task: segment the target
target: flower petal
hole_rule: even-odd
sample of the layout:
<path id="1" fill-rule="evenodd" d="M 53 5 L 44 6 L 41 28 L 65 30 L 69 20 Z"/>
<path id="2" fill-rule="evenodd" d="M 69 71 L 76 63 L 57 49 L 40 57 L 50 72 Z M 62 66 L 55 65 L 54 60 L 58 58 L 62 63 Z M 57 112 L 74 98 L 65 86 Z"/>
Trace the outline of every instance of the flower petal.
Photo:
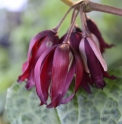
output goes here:
<path id="1" fill-rule="evenodd" d="M 84 71 L 83 74 L 83 78 L 81 83 L 81 87 L 82 87 L 89 93 L 91 93 L 90 86 L 87 84 L 90 83 L 90 79 L 89 74 Z"/>
<path id="2" fill-rule="evenodd" d="M 35 43 L 36 43 L 40 42 L 42 38 L 43 38 L 50 33 L 50 30 L 46 30 L 41 32 L 40 32 L 35 36 L 31 39 L 28 52 L 28 60 L 29 60 L 32 50 L 33 46 L 34 48 Z"/>
<path id="3" fill-rule="evenodd" d="M 75 61 L 73 61 L 72 65 L 67 75 L 67 77 L 64 88 L 63 92 L 62 97 L 63 98 L 66 93 L 67 92 L 69 87 L 72 82 L 75 72 L 76 68 L 75 65 Z M 61 102 L 60 103 L 64 104 L 68 102 L 74 95 L 75 94 L 72 95 L 68 98 L 62 99 Z"/>
<path id="4" fill-rule="evenodd" d="M 104 71 L 101 65 L 101 69 L 105 78 L 110 78 L 108 79 L 114 80 L 118 78 L 113 75 L 109 75 L 109 73 Z"/>
<path id="5" fill-rule="evenodd" d="M 67 98 L 62 100 L 62 104 L 65 104 L 71 100 L 74 96 L 81 85 L 81 83 L 83 76 L 83 65 L 79 55 L 73 48 L 71 48 L 73 53 L 75 57 L 76 73 L 75 71 L 76 75 L 75 80 L 75 86 L 74 93 L 70 96 Z"/>
<path id="6" fill-rule="evenodd" d="M 91 37 L 95 43 L 98 47 L 100 50 L 100 44 L 97 38 L 94 34 L 91 33 Z"/>
<path id="7" fill-rule="evenodd" d="M 80 43 L 79 48 L 80 54 L 82 58 L 84 64 L 85 70 L 87 73 L 90 73 L 87 63 L 87 59 L 85 51 L 84 40 L 83 38 Z"/>
<path id="8" fill-rule="evenodd" d="M 70 36 L 70 46 L 74 48 L 78 53 L 79 51 L 79 46 L 82 36 L 83 35 L 79 32 L 72 32 Z"/>
<path id="9" fill-rule="evenodd" d="M 86 40 L 88 40 L 89 43 L 96 57 L 97 57 L 101 64 L 104 69 L 104 71 L 107 71 L 107 65 L 104 59 L 103 58 L 101 53 L 98 47 L 93 40 L 89 37 L 88 36 Z M 85 42 L 86 42 L 87 41 L 85 41 Z"/>
<path id="10" fill-rule="evenodd" d="M 51 97 L 52 97 L 51 100 L 52 101 L 62 94 L 64 88 L 67 75 L 68 71 L 69 61 L 69 45 L 67 44 L 63 44 L 59 46 L 58 46 L 55 51 L 54 55 L 53 64 L 52 77 L 52 81 L 51 94 L 52 92 Z M 53 107 L 54 105 L 54 107 L 58 105 L 59 100 L 55 100 Z"/>
<path id="11" fill-rule="evenodd" d="M 23 73 L 20 77 L 19 75 L 18 81 L 21 82 L 27 78 L 29 77 L 31 70 L 32 72 L 34 67 L 36 63 L 36 62 L 43 52 L 47 49 L 51 47 L 56 44 L 58 44 L 59 39 L 58 38 L 57 34 L 51 31 L 47 31 L 49 30 L 45 31 L 44 31 L 36 35 L 31 41 L 28 54 L 28 58 L 27 62 L 23 65 Z M 42 37 L 43 35 L 47 35 L 47 37 Z"/>
<path id="12" fill-rule="evenodd" d="M 108 78 L 112 80 L 114 80 L 118 78 L 113 75 L 109 75 L 109 73 L 104 71 L 103 73 L 104 77 Z"/>
<path id="13" fill-rule="evenodd" d="M 23 63 L 22 68 L 22 72 L 24 72 L 27 68 L 29 63 L 27 62 L 29 61 L 27 61 Z"/>
<path id="14" fill-rule="evenodd" d="M 35 59 L 37 60 L 45 50 L 57 44 L 58 44 L 59 39 L 58 38 L 58 37 L 54 35 L 56 34 L 51 34 L 50 32 L 50 36 L 46 37 L 43 41 L 38 49 Z"/>
<path id="15" fill-rule="evenodd" d="M 78 53 L 73 49 L 72 50 L 73 52 L 75 57 L 76 67 L 76 72 L 75 85 L 75 93 L 76 93 L 81 83 L 83 75 L 83 65 L 80 57 Z"/>
<path id="16" fill-rule="evenodd" d="M 58 105 L 63 104 L 63 100 L 62 99 L 68 90 L 68 89 L 72 81 L 73 77 L 74 77 L 74 73 L 75 73 L 75 61 L 74 60 L 72 60 L 72 57 L 69 56 L 71 59 L 70 59 L 70 63 L 68 69 L 69 70 L 67 75 L 67 77 L 65 82 L 65 85 L 63 89 L 62 94 L 59 96 L 52 101 L 51 101 L 51 103 L 47 106 L 47 108 L 51 108 L 54 107 L 53 105 L 54 105 L 55 101 L 57 101 L 58 102 L 57 107 Z M 56 106 L 55 107 L 56 107 Z"/>
<path id="17" fill-rule="evenodd" d="M 85 43 L 85 48 L 87 59 L 88 66 L 92 77 L 94 81 L 95 82 L 97 87 L 99 88 L 103 88 L 105 85 L 103 78 L 103 74 L 101 69 L 100 64 L 91 47 L 88 41 L 87 40 L 86 38 Z"/>
<path id="18" fill-rule="evenodd" d="M 22 82 L 23 81 L 27 78 L 29 77 L 31 71 L 34 67 L 37 60 L 35 60 L 35 58 L 37 51 L 37 44 L 39 43 L 35 43 L 35 45 L 33 47 L 32 52 L 33 50 L 32 57 L 28 58 L 30 59 L 28 60 L 23 64 L 22 71 L 23 71 L 22 76 L 21 74 L 18 78 L 18 82 Z M 43 38 L 43 40 L 44 40 L 44 39 Z M 43 42 L 43 41 L 42 40 L 42 42 Z"/>
<path id="19" fill-rule="evenodd" d="M 35 66 L 34 73 L 36 88 L 37 94 L 39 98 L 40 98 L 42 102 L 46 104 L 46 102 L 44 98 L 44 96 L 42 90 L 40 76 L 41 71 L 43 63 L 46 57 L 50 52 L 56 48 L 56 46 L 54 46 L 50 48 L 45 51 L 40 57 L 37 62 Z"/>
<path id="20" fill-rule="evenodd" d="M 44 59 L 44 63 L 42 69 L 40 73 L 41 73 L 40 76 L 40 83 L 42 90 L 43 96 L 44 94 L 44 98 L 47 102 L 48 96 L 48 91 L 51 80 L 52 72 L 52 66 L 53 58 L 54 50 L 52 50 L 47 56 L 45 60 Z"/>

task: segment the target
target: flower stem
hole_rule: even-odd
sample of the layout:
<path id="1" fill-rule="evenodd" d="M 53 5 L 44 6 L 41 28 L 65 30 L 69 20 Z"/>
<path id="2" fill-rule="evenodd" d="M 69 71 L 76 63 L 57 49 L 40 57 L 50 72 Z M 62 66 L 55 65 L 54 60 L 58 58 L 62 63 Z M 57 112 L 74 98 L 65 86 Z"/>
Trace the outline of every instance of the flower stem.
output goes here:
<path id="1" fill-rule="evenodd" d="M 122 16 L 122 9 L 121 8 L 117 8 L 112 6 L 100 4 L 98 3 L 92 2 L 88 0 L 79 0 L 77 3 L 79 3 L 79 1 L 85 2 L 86 1 L 87 3 L 86 7 L 84 7 L 83 11 L 86 12 L 97 11 L 101 12 L 108 13 L 120 16 Z M 74 5 L 75 3 L 76 5 L 76 2 L 72 2 L 71 0 L 61 0 L 61 1 L 70 6 Z"/>
<path id="2" fill-rule="evenodd" d="M 74 14 L 74 16 L 70 27 L 66 37 L 64 41 L 62 42 L 64 43 L 68 43 L 69 41 L 70 36 L 75 24 L 75 22 L 79 12 L 79 10 L 78 10 L 76 14 Z M 77 7 L 73 10 L 76 11 L 76 9 L 78 9 Z M 74 13 L 75 13 L 75 12 L 72 12 Z"/>
<path id="3" fill-rule="evenodd" d="M 122 16 L 122 9 L 121 8 L 111 7 L 113 6 L 104 5 L 92 2 L 89 1 L 88 6 L 87 4 L 86 11 L 88 9 L 90 11 L 96 11 L 108 13 L 116 15 Z"/>
<path id="4" fill-rule="evenodd" d="M 71 6 L 66 13 L 57 26 L 53 29 L 51 29 L 55 32 L 58 32 L 58 30 L 66 17 L 70 11 L 75 7 L 73 6 Z"/>
<path id="5" fill-rule="evenodd" d="M 83 13 L 83 8 L 80 7 L 80 16 L 82 24 L 82 26 L 83 34 L 82 32 L 83 37 L 89 36 L 90 35 L 89 31 L 87 27 L 86 20 L 86 16 L 84 12 Z"/>
<path id="6" fill-rule="evenodd" d="M 75 16 L 77 10 L 75 8 L 72 14 L 71 20 L 71 24 L 72 24 Z"/>

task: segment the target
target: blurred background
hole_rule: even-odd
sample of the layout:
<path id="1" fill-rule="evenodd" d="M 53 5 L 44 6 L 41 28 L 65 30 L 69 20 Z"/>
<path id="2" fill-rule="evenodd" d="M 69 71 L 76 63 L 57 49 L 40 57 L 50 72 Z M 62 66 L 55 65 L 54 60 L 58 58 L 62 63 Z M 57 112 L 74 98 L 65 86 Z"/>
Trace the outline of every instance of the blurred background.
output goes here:
<path id="1" fill-rule="evenodd" d="M 6 98 L 6 94 L 7 88 L 8 88 L 14 83 L 16 83 L 17 77 L 21 74 L 21 70 L 22 64 L 26 59 L 29 42 L 33 36 L 37 34 L 39 32 L 46 29 L 51 29 L 56 26 L 63 16 L 69 7 L 67 6 L 59 0 L 4 0 L 0 0 L 0 124 L 8 124 L 3 116 L 4 112 L 4 107 Z M 98 12 L 93 12 L 89 14 L 88 15 L 95 20 L 103 36 L 107 43 L 112 43 L 116 45 L 117 46 L 107 50 L 104 54 L 105 59 L 108 64 L 110 70 L 118 67 L 122 65 L 122 17 L 106 14 L 105 14 Z M 109 1 L 103 0 L 92 0 L 92 1 L 101 3 L 111 5 L 122 8 L 122 2 L 119 1 L 121 0 L 113 0 Z M 71 14 L 70 13 L 60 29 L 59 35 L 60 37 L 66 32 L 68 27 L 69 27 Z M 78 19 L 77 21 L 80 27 L 80 20 Z"/>

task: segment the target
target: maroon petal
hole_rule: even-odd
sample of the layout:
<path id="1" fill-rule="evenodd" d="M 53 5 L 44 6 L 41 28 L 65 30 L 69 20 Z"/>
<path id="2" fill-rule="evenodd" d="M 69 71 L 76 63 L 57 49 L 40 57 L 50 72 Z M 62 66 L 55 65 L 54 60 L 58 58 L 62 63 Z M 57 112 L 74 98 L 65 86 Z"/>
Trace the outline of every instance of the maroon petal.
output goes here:
<path id="1" fill-rule="evenodd" d="M 37 39 L 39 40 L 35 39 L 36 40 L 38 40 L 36 42 L 32 49 L 31 48 L 32 55 L 32 59 L 36 59 L 33 61 L 35 61 L 34 65 L 38 59 L 45 50 L 57 44 L 58 44 L 59 39 L 58 38 L 57 34 L 51 31 L 48 31 L 48 30 L 44 32 L 41 32 L 40 36 L 43 36 L 41 34 L 45 35 L 43 34 L 48 35 L 40 39 Z"/>
<path id="2" fill-rule="evenodd" d="M 107 65 L 104 59 L 103 58 L 103 57 L 99 48 L 93 40 L 89 37 L 87 37 L 87 41 L 89 42 L 90 47 L 93 51 L 95 55 L 99 61 L 102 66 L 105 72 L 106 70 L 107 72 Z"/>
<path id="3" fill-rule="evenodd" d="M 35 60 L 36 59 L 37 60 L 45 50 L 57 44 L 58 44 L 59 40 L 57 36 L 54 35 L 57 35 L 53 33 L 53 35 L 51 32 L 50 36 L 46 37 L 42 43 L 41 44 L 37 52 Z"/>
<path id="4" fill-rule="evenodd" d="M 101 65 L 101 69 L 105 78 L 110 78 L 108 79 L 114 80 L 118 78 L 113 75 L 109 75 L 109 73 L 108 72 L 103 70 L 102 66 Z"/>
<path id="5" fill-rule="evenodd" d="M 70 38 L 70 43 L 71 47 L 73 47 L 78 53 L 79 49 L 79 45 L 82 38 L 82 34 L 79 32 L 72 32 Z"/>
<path id="6" fill-rule="evenodd" d="M 61 104 L 63 104 L 69 101 L 74 94 L 68 98 L 63 99 L 61 98 L 63 98 L 68 90 L 70 85 L 72 82 L 75 72 L 75 61 L 73 61 L 70 69 L 67 75 L 66 82 L 65 80 L 65 85 L 61 96 L 60 99 L 62 99 L 59 103 L 58 105 Z"/>
<path id="7" fill-rule="evenodd" d="M 27 61 L 23 63 L 22 68 L 22 72 L 24 72 L 27 68 L 29 63 L 27 62 L 29 61 Z"/>
<path id="8" fill-rule="evenodd" d="M 75 73 L 76 67 L 75 66 L 75 62 L 74 60 L 69 71 L 67 75 L 67 77 L 65 82 L 64 91 L 63 89 L 62 99 L 66 93 L 67 92 L 72 81 Z"/>
<path id="9" fill-rule="evenodd" d="M 47 36 L 50 32 L 50 30 L 47 30 L 43 31 L 39 33 L 31 39 L 28 52 L 28 58 L 29 60 L 32 50 L 33 46 L 34 48 L 35 43 L 39 43 L 43 37 Z"/>
<path id="10" fill-rule="evenodd" d="M 107 71 L 106 73 L 105 70 L 103 73 L 104 77 L 108 78 L 112 80 L 114 80 L 118 78 L 113 75 L 109 75 Z"/>
<path id="11" fill-rule="evenodd" d="M 76 26 L 70 36 L 70 41 L 69 39 L 70 43 L 70 46 L 74 48 L 78 53 L 79 49 L 79 45 L 82 37 L 82 33 L 79 28 L 76 28 Z M 62 43 L 64 41 L 67 35 L 67 33 L 63 36 L 62 37 L 60 40 Z"/>
<path id="12" fill-rule="evenodd" d="M 76 67 L 76 73 L 75 86 L 75 93 L 76 93 L 81 83 L 83 75 L 83 64 L 79 55 L 73 48 L 72 50 L 73 52 L 75 57 Z"/>
<path id="13" fill-rule="evenodd" d="M 36 35 L 31 41 L 28 54 L 28 61 L 27 61 L 25 65 L 24 63 L 23 70 L 24 70 L 22 75 L 20 77 L 19 75 L 18 81 L 21 82 L 25 80 L 25 78 L 28 78 L 32 69 L 32 72 L 34 67 L 36 63 L 36 62 L 43 52 L 47 49 L 51 47 L 56 44 L 58 44 L 59 39 L 58 38 L 57 34 L 51 31 L 47 31 L 49 30 L 42 32 Z M 44 35 L 48 35 L 46 37 L 40 38 Z M 30 53 L 31 57 L 29 59 L 29 55 Z"/>
<path id="14" fill-rule="evenodd" d="M 30 74 L 26 72 L 25 74 L 25 72 L 29 65 L 29 62 L 27 61 L 23 63 L 22 68 L 22 73 L 23 71 L 22 75 L 19 76 L 17 82 L 19 82 L 19 83 L 25 80 L 29 75 Z"/>
<path id="15" fill-rule="evenodd" d="M 52 96 L 51 101 L 54 101 L 54 99 L 56 99 L 59 95 L 60 97 L 62 93 L 65 85 L 65 83 L 67 76 L 68 69 L 69 63 L 69 45 L 67 44 L 63 44 L 59 46 L 58 46 L 55 51 L 54 55 L 53 64 L 52 77 L 52 81 L 51 94 L 52 92 L 51 96 L 51 98 Z M 61 100 L 57 101 L 59 100 L 55 100 L 54 105 L 53 105 L 54 107 L 58 105 L 58 102 Z"/>
<path id="16" fill-rule="evenodd" d="M 81 83 L 83 76 L 83 65 L 80 57 L 78 53 L 72 48 L 71 48 L 73 53 L 75 57 L 76 73 L 75 71 L 76 75 L 75 82 L 75 86 L 74 93 L 70 96 L 67 98 L 62 100 L 62 104 L 65 104 L 71 100 L 74 96 L 77 91 L 81 85 Z"/>
<path id="17" fill-rule="evenodd" d="M 39 98 L 40 98 L 42 102 L 46 104 L 46 100 L 44 99 L 44 95 L 42 91 L 41 83 L 42 83 L 40 79 L 40 75 L 42 68 L 43 63 L 47 55 L 57 47 L 55 46 L 54 46 L 50 48 L 45 51 L 40 57 L 37 62 L 35 66 L 34 73 L 36 88 L 37 94 Z"/>
<path id="18" fill-rule="evenodd" d="M 100 48 L 102 53 L 104 52 L 106 48 L 110 48 L 115 45 L 111 44 L 110 45 L 106 43 L 102 37 L 102 36 L 97 26 L 93 20 L 89 19 L 87 19 L 87 24 L 90 31 L 92 33 L 98 38 L 100 44 Z"/>
<path id="19" fill-rule="evenodd" d="M 61 102 L 61 104 L 66 104 L 73 98 L 75 94 L 73 94 L 67 98 L 63 99 Z"/>
<path id="20" fill-rule="evenodd" d="M 91 48 L 89 43 L 86 38 L 85 43 L 85 48 L 87 59 L 88 66 L 92 77 L 93 77 L 93 79 L 95 82 L 97 87 L 99 88 L 103 88 L 105 85 L 103 78 L 103 74 L 101 68 L 100 69 L 100 64 L 94 53 Z"/>
<path id="21" fill-rule="evenodd" d="M 90 79 L 89 74 L 84 71 L 83 74 L 83 78 L 81 83 L 81 87 L 82 87 L 89 93 L 91 93 L 91 91 L 88 83 L 91 83 Z"/>
<path id="22" fill-rule="evenodd" d="M 23 81 L 27 78 L 29 77 L 32 67 L 33 69 L 37 60 L 35 62 L 35 58 L 37 50 L 37 44 L 39 43 L 35 43 L 35 45 L 33 47 L 32 52 L 33 50 L 32 57 L 28 58 L 30 59 L 28 60 L 24 63 L 22 69 L 23 71 L 22 76 L 21 74 L 18 78 L 18 82 L 22 82 Z M 44 40 L 44 39 L 43 38 L 43 40 Z M 42 42 L 43 42 L 43 41 L 42 40 Z"/>
<path id="23" fill-rule="evenodd" d="M 52 66 L 53 58 L 54 50 L 52 50 L 47 56 L 44 62 L 42 69 L 40 73 L 41 73 L 40 76 L 41 83 L 40 81 L 41 84 L 42 92 L 44 96 L 44 98 L 47 102 L 48 96 L 48 91 L 51 80 L 52 72 Z"/>
<path id="24" fill-rule="evenodd" d="M 100 47 L 102 54 L 104 52 L 106 48 L 116 47 L 115 46 L 114 44 L 110 44 L 106 43 L 102 37 L 98 37 L 98 39 L 100 43 Z"/>

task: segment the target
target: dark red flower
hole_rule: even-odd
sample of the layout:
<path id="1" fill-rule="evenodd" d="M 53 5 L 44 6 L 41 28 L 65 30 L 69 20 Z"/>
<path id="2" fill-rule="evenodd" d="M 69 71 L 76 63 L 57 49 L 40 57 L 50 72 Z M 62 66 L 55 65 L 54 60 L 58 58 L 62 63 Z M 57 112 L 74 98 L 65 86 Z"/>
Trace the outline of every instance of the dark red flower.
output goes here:
<path id="1" fill-rule="evenodd" d="M 82 32 L 78 26 L 75 26 L 70 36 L 70 41 L 69 39 L 70 46 L 74 48 L 78 53 L 79 51 L 79 45 L 82 38 Z M 67 33 L 60 39 L 62 43 L 63 40 L 64 42 L 65 37 L 66 39 Z"/>
<path id="2" fill-rule="evenodd" d="M 83 67 L 81 59 L 79 55 L 70 45 L 66 43 L 62 43 L 62 44 L 54 46 L 48 49 L 41 55 L 36 64 L 34 72 L 35 78 L 36 88 L 37 94 L 41 101 L 41 105 L 46 104 L 48 108 L 55 107 L 56 107 L 61 104 L 64 104 L 71 100 L 77 91 L 81 84 L 83 73 Z M 74 93 L 70 96 L 66 98 L 64 98 L 74 77 L 74 74 L 76 74 L 75 81 Z M 48 95 L 48 93 L 51 98 L 51 100 L 50 104 L 47 105 Z"/>
<path id="3" fill-rule="evenodd" d="M 86 72 L 89 73 L 90 73 L 91 77 L 88 79 L 90 79 L 89 82 L 93 85 L 95 82 L 96 87 L 103 89 L 104 85 L 105 87 L 104 77 L 110 78 L 111 79 L 115 79 L 115 77 L 113 76 L 109 76 L 109 74 L 107 72 L 107 66 L 101 54 L 100 50 L 98 46 L 93 40 L 91 37 L 85 37 L 87 38 L 83 38 L 81 41 L 79 48 L 80 52 L 84 62 Z M 85 89 L 89 92 L 91 91 L 89 89 Z M 85 74 L 87 76 L 86 78 L 88 78 L 88 76 L 89 75 Z M 87 79 L 83 79 L 85 80 Z M 88 88 L 87 86 L 86 88 Z"/>
<path id="4" fill-rule="evenodd" d="M 88 18 L 87 17 L 87 22 L 86 20 L 88 28 L 90 31 L 92 33 L 98 38 L 100 46 L 100 49 L 102 53 L 104 52 L 106 48 L 111 48 L 112 46 L 116 46 L 114 44 L 110 44 L 110 45 L 106 43 L 102 37 L 102 36 L 97 26 L 94 21 Z"/>
<path id="5" fill-rule="evenodd" d="M 54 32 L 51 30 L 47 30 L 43 31 L 39 33 L 35 36 L 34 36 L 30 42 L 28 53 L 28 57 L 26 62 L 23 65 L 22 70 L 22 74 L 20 77 L 19 75 L 18 82 L 21 82 L 25 80 L 26 79 L 27 79 L 26 88 L 29 89 L 35 85 L 34 76 L 34 68 L 36 63 L 38 59 L 44 51 L 53 46 L 54 45 L 59 43 L 59 40 L 56 32 Z"/>

